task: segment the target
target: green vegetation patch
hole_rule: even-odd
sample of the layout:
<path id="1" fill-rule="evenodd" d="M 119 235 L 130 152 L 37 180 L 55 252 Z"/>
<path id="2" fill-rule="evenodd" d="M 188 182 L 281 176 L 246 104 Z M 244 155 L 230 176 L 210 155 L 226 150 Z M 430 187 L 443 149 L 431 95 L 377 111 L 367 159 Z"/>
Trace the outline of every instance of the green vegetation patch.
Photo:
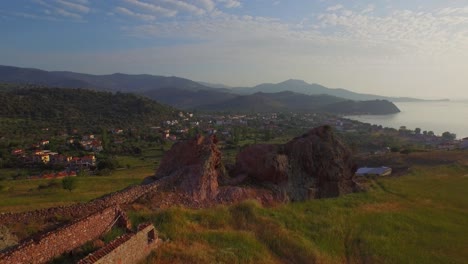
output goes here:
<path id="1" fill-rule="evenodd" d="M 135 211 L 129 212 L 135 224 L 145 221 L 152 221 L 160 233 L 161 237 L 169 240 L 155 254 L 148 258 L 147 263 L 184 263 L 188 261 L 192 263 L 298 263 L 466 263 L 468 256 L 466 249 L 468 229 L 466 222 L 468 218 L 468 198 L 465 191 L 468 186 L 468 167 L 451 165 L 434 168 L 417 167 L 412 169 L 411 174 L 401 177 L 369 179 L 369 191 L 348 195 L 333 199 L 327 199 L 281 205 L 271 208 L 265 208 L 253 201 L 247 201 L 236 205 L 197 210 L 174 208 L 153 212 L 149 210 Z"/>

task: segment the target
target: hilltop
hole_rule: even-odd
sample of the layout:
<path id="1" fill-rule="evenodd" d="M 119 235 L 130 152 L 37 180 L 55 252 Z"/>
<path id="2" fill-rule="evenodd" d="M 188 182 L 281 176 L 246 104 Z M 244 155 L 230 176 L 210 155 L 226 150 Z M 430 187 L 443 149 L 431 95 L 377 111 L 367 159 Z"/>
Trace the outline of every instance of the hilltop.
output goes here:
<path id="1" fill-rule="evenodd" d="M 175 109 L 155 102 L 145 97 L 127 93 L 121 93 L 101 92 L 83 89 L 46 88 L 38 86 L 15 86 L 7 85 L 0 88 L 0 117 L 5 121 L 10 120 L 16 124 L 12 128 L 18 128 L 17 123 L 21 120 L 27 123 L 30 129 L 36 125 L 42 127 L 49 126 L 67 128 L 126 127 L 137 127 L 143 124 L 157 124 L 164 120 L 175 116 Z M 3 131 L 9 126 L 5 122 L 2 126 Z"/>
<path id="2" fill-rule="evenodd" d="M 310 84 L 302 80 L 290 79 L 276 84 L 270 83 L 259 84 L 259 85 L 252 87 L 246 87 L 232 88 L 231 91 L 240 94 L 252 94 L 260 92 L 267 93 L 273 93 L 285 91 L 291 91 L 297 93 L 309 95 L 318 95 L 325 94 L 350 100 L 364 101 L 365 100 L 387 100 L 393 102 L 402 102 L 423 101 L 423 100 L 414 98 L 404 97 L 392 97 L 369 94 L 358 93 L 342 88 L 329 88 L 319 84 Z"/>

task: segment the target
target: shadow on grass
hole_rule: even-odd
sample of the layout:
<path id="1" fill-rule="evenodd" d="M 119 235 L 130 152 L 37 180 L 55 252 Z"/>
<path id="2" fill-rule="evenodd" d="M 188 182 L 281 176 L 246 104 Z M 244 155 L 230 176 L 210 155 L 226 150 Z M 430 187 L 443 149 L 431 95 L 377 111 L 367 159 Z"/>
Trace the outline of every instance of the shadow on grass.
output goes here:
<path id="1" fill-rule="evenodd" d="M 383 191 L 386 193 L 393 195 L 406 200 L 409 200 L 408 196 L 405 195 L 400 193 L 395 192 L 387 188 L 384 183 L 381 182 L 381 180 L 375 179 L 374 180 L 375 184 Z"/>

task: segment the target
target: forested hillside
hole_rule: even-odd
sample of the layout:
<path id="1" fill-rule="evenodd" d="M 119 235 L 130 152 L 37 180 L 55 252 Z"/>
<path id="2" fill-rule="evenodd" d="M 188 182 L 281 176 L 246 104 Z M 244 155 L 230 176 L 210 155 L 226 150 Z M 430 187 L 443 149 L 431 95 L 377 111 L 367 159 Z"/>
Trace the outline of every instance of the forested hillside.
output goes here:
<path id="1" fill-rule="evenodd" d="M 0 91 L 0 115 L 2 126 L 1 132 L 13 128 L 25 130 L 40 127 L 46 127 L 51 126 L 65 131 L 76 128 L 85 128 L 93 129 L 97 128 L 136 127 L 143 125 L 155 125 L 175 115 L 175 109 L 157 103 L 145 97 L 126 93 L 120 93 L 100 92 L 82 89 L 72 89 L 50 88 L 35 86 L 22 86 L 16 87 L 9 85 L 2 85 Z"/>

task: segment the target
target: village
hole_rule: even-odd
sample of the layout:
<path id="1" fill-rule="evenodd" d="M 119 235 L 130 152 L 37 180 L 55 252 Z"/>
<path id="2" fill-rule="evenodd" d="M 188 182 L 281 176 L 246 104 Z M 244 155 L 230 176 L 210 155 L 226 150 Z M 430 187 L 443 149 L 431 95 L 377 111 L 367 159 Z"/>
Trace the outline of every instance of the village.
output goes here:
<path id="1" fill-rule="evenodd" d="M 357 154 L 383 155 L 390 152 L 408 152 L 412 149 L 443 150 L 468 149 L 468 138 L 457 140 L 454 135 L 448 132 L 439 137 L 430 131 L 409 130 L 404 127 L 397 129 L 367 124 L 334 115 L 319 113 L 266 113 L 244 114 L 223 114 L 179 112 L 177 119 L 166 120 L 155 126 L 150 126 L 145 129 L 125 128 L 114 128 L 103 131 L 96 130 L 95 133 L 81 133 L 77 129 L 73 129 L 70 134 L 64 133 L 57 135 L 42 135 L 43 139 L 28 145 L 18 146 L 9 150 L 10 157 L 2 157 L 4 167 L 8 166 L 20 169 L 30 169 L 31 173 L 23 176 L 30 179 L 52 179 L 78 175 L 84 172 L 91 174 L 96 173 L 100 161 L 115 154 L 126 155 L 138 155 L 145 146 L 151 145 L 169 146 L 175 142 L 193 137 L 197 134 L 216 135 L 222 146 L 226 148 L 237 148 L 244 144 L 262 142 L 268 142 L 276 138 L 287 137 L 298 135 L 313 127 L 324 125 L 329 125 L 350 145 Z M 49 128 L 45 128 L 42 132 L 47 132 Z"/>

